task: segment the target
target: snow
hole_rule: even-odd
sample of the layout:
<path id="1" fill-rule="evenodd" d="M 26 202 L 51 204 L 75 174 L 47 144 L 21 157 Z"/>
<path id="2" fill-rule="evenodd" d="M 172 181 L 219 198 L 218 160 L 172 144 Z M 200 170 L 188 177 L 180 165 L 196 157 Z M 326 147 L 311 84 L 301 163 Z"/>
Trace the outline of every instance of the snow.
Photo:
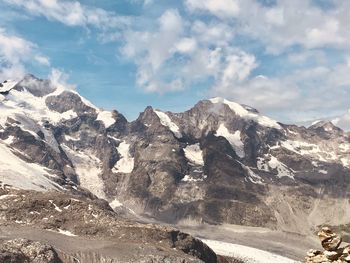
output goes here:
<path id="1" fill-rule="evenodd" d="M 118 199 L 114 199 L 113 201 L 108 204 L 114 209 L 118 207 L 124 206 L 123 205 Z"/>
<path id="2" fill-rule="evenodd" d="M 54 205 L 56 211 L 61 212 L 62 212 L 62 209 L 59 208 L 53 201 L 54 200 L 49 200 L 50 203 Z"/>
<path id="3" fill-rule="evenodd" d="M 14 136 L 10 135 L 7 139 L 3 140 L 4 143 L 9 145 L 13 143 L 14 141 L 15 136 L 14 138 Z"/>
<path id="4" fill-rule="evenodd" d="M 267 163 L 266 162 L 264 158 L 260 157 L 258 157 L 257 160 L 257 168 L 262 171 L 269 172 L 269 168 Z"/>
<path id="5" fill-rule="evenodd" d="M 68 236 L 78 236 L 76 235 L 71 232 L 66 230 L 58 229 L 58 232 L 61 234 Z"/>
<path id="6" fill-rule="evenodd" d="M 185 175 L 181 180 L 181 181 L 186 182 L 200 182 L 204 181 L 207 177 L 207 175 L 204 175 L 200 178 L 194 178 L 189 175 Z"/>
<path id="7" fill-rule="evenodd" d="M 66 120 L 69 119 L 74 118 L 78 115 L 74 111 L 70 110 L 66 112 L 62 113 L 51 111 L 47 106 L 45 101 L 48 96 L 52 96 L 52 94 L 59 94 L 65 90 L 63 89 L 58 89 L 52 93 L 42 97 L 37 97 L 25 90 L 23 91 L 11 90 L 9 94 L 5 96 L 0 105 L 0 125 L 4 126 L 8 118 L 11 118 L 19 121 L 22 124 L 19 124 L 22 130 L 26 130 L 30 132 L 37 137 L 36 133 L 41 130 L 44 133 L 44 128 L 38 125 L 38 123 L 43 123 L 44 121 L 48 121 L 54 124 L 56 124 L 62 120 Z"/>
<path id="8" fill-rule="evenodd" d="M 282 129 L 280 125 L 274 120 L 271 119 L 266 116 L 261 115 L 257 113 L 249 111 L 246 108 L 239 104 L 222 98 L 213 98 L 208 101 L 210 101 L 214 104 L 225 104 L 230 107 L 230 108 L 234 113 L 243 118 L 255 121 L 261 125 L 267 127 L 279 129 Z"/>
<path id="9" fill-rule="evenodd" d="M 79 138 L 68 135 L 64 135 L 66 141 L 78 141 L 81 139 Z"/>
<path id="10" fill-rule="evenodd" d="M 240 245 L 224 242 L 212 240 L 208 240 L 202 239 L 202 241 L 208 245 L 208 246 L 214 250 L 214 252 L 220 255 L 237 258 L 242 260 L 247 263 L 296 263 L 297 261 L 262 250 L 246 246 Z"/>
<path id="11" fill-rule="evenodd" d="M 203 154 L 201 149 L 200 148 L 199 143 L 191 145 L 189 145 L 184 148 L 185 157 L 190 161 L 195 164 L 203 166 L 204 165 Z"/>
<path id="12" fill-rule="evenodd" d="M 97 119 L 95 120 L 100 121 L 102 121 L 104 124 L 105 128 L 107 128 L 114 124 L 115 122 L 115 118 L 114 120 L 112 112 L 106 111 L 100 111 L 98 114 Z"/>
<path id="13" fill-rule="evenodd" d="M 277 172 L 277 177 L 281 178 L 283 177 L 287 177 L 294 178 L 294 177 L 293 173 L 289 170 L 287 166 L 281 162 L 275 157 L 271 155 L 270 156 L 270 161 L 268 161 L 269 168 L 276 169 L 278 173 Z"/>
<path id="14" fill-rule="evenodd" d="M 339 145 L 339 147 L 342 152 L 346 152 L 350 150 L 350 144 L 346 143 L 343 143 Z"/>
<path id="15" fill-rule="evenodd" d="M 216 130 L 216 135 L 219 136 L 225 137 L 230 143 L 238 156 L 242 158 L 245 156 L 244 147 L 244 145 L 241 139 L 241 134 L 239 130 L 235 131 L 233 134 L 226 128 L 224 124 L 220 124 L 220 125 L 217 131 Z"/>
<path id="16" fill-rule="evenodd" d="M 182 136 L 182 135 L 179 128 L 170 118 L 167 114 L 157 110 L 154 110 L 154 111 L 157 115 L 159 118 L 162 125 L 168 127 L 174 134 L 177 138 L 181 138 Z"/>
<path id="17" fill-rule="evenodd" d="M 328 171 L 326 170 L 320 170 L 317 172 L 324 174 L 328 174 Z"/>
<path id="18" fill-rule="evenodd" d="M 0 143 L 0 156 L 5 157 L 0 160 L 0 180 L 3 184 L 7 184 L 21 189 L 30 190 L 42 191 L 51 190 L 59 190 L 63 188 L 46 177 L 51 175 L 41 166 L 37 164 L 33 163 L 27 162 L 16 156 L 12 150 L 4 144 Z"/>
<path id="19" fill-rule="evenodd" d="M 7 80 L 7 81 L 0 84 L 3 86 L 0 86 L 0 92 L 7 92 L 11 90 L 17 83 L 16 81 L 11 80 Z"/>
<path id="20" fill-rule="evenodd" d="M 259 184 L 264 184 L 262 178 L 251 170 L 251 168 L 247 166 L 242 163 L 239 162 L 244 170 L 248 173 L 248 178 L 252 183 Z"/>
<path id="21" fill-rule="evenodd" d="M 9 197 L 13 197 L 17 195 L 9 194 L 5 194 L 7 195 L 2 195 L 0 196 L 0 200 L 1 200 L 5 199 Z"/>
<path id="22" fill-rule="evenodd" d="M 114 172 L 119 173 L 117 172 L 124 173 L 131 173 L 134 167 L 134 158 L 132 158 L 129 151 L 130 145 L 124 141 L 122 142 L 121 142 L 117 148 L 118 152 L 121 156 L 121 159 L 119 160 L 118 161 L 112 170 Z"/>
<path id="23" fill-rule="evenodd" d="M 99 198 L 105 198 L 104 185 L 103 180 L 99 176 L 102 171 L 101 166 L 102 166 L 101 162 L 92 152 L 88 151 L 77 151 L 70 148 L 66 145 L 62 144 L 63 149 L 71 161 L 74 167 L 75 171 L 78 176 L 79 182 L 81 186 L 89 190 Z"/>
<path id="24" fill-rule="evenodd" d="M 319 160 L 322 161 L 326 162 L 328 160 L 338 160 L 339 158 L 338 154 L 335 153 L 334 150 L 331 145 L 321 145 L 323 144 L 318 145 L 301 141 L 297 141 L 287 140 L 281 142 L 281 146 L 287 149 L 300 155 L 307 155 L 315 157 Z M 345 150 L 347 146 L 343 145 L 341 146 L 340 147 L 341 151 Z"/>

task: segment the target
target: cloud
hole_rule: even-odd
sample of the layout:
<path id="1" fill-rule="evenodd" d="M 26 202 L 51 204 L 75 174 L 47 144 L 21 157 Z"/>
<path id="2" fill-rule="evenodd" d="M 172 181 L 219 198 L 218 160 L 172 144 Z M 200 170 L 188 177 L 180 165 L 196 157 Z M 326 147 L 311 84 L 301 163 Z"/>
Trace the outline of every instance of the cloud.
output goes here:
<path id="1" fill-rule="evenodd" d="M 74 90 L 76 89 L 76 85 L 68 83 L 69 75 L 63 71 L 60 70 L 56 68 L 53 68 L 51 71 L 50 75 L 48 77 L 49 81 L 50 80 L 54 87 L 62 87 L 65 89 Z"/>
<path id="2" fill-rule="evenodd" d="M 339 117 L 336 118 L 332 120 L 332 123 L 337 126 L 343 129 L 343 130 L 350 131 L 350 110 L 347 111 L 347 112 Z"/>
<path id="3" fill-rule="evenodd" d="M 185 3 L 187 7 L 190 11 L 198 11 L 207 12 L 221 18 L 231 18 L 237 16 L 240 10 L 238 2 L 235 0 L 186 0 Z"/>
<path id="4" fill-rule="evenodd" d="M 48 58 L 44 56 L 37 50 L 37 46 L 33 43 L 18 36 L 8 33 L 5 29 L 0 27 L 0 66 L 1 64 L 0 73 L 0 79 L 17 79 L 21 77 L 25 74 L 25 68 L 24 64 L 29 61 L 34 60 L 41 64 L 46 65 L 50 64 Z"/>
<path id="5" fill-rule="evenodd" d="M 48 57 L 41 55 L 36 55 L 34 58 L 37 62 L 41 64 L 46 66 L 50 66 L 50 59 Z"/>
<path id="6" fill-rule="evenodd" d="M 2 0 L 7 3 L 7 4 L 21 8 L 34 15 L 43 16 L 50 20 L 59 22 L 69 26 L 91 26 L 99 29 L 106 30 L 113 28 L 119 28 L 124 26 L 128 23 L 128 19 L 125 17 L 116 15 L 115 13 L 106 11 L 105 9 L 91 7 L 84 5 L 77 1 L 57 0 Z"/>
<path id="7" fill-rule="evenodd" d="M 182 36 L 184 29 L 183 21 L 177 10 L 172 9 L 164 12 L 157 21 L 157 30 L 150 32 L 129 31 L 125 33 L 125 44 L 121 50 L 121 53 L 128 58 L 134 60 L 138 67 L 137 76 L 137 84 L 149 92 L 160 92 L 181 90 L 183 89 L 181 77 L 173 78 L 174 74 L 171 72 L 167 72 L 167 65 L 177 51 L 185 51 L 189 51 L 191 40 L 186 40 L 182 39 Z"/>

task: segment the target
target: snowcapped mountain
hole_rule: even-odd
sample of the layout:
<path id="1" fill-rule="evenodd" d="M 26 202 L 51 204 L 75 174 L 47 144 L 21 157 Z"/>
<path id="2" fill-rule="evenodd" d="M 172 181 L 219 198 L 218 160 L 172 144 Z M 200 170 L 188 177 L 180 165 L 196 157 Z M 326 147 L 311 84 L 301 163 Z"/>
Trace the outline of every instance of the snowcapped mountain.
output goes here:
<path id="1" fill-rule="evenodd" d="M 28 75 L 19 83 L 8 81 L 0 84 L 0 157 L 0 182 L 22 189 L 70 191 L 88 191 L 108 201 L 115 207 L 123 204 L 137 213 L 147 214 L 168 222 L 176 222 L 190 220 L 211 223 L 227 223 L 267 227 L 299 232 L 322 223 L 337 224 L 349 223 L 350 135 L 328 122 L 319 122 L 307 128 L 279 123 L 261 114 L 256 109 L 219 98 L 199 101 L 192 109 L 182 113 L 165 112 L 147 107 L 135 121 L 129 122 L 119 113 L 100 110 L 74 91 Z"/>

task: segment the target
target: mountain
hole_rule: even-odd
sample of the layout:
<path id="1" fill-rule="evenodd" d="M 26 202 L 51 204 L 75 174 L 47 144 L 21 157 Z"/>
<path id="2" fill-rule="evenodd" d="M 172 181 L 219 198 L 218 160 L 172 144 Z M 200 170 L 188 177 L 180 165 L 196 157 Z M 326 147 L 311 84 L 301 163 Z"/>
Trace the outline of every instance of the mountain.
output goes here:
<path id="1" fill-rule="evenodd" d="M 42 191 L 52 190 L 95 196 L 107 200 L 115 210 L 151 217 L 170 223 L 201 222 L 212 224 L 225 223 L 252 226 L 260 226 L 299 233 L 311 230 L 321 224 L 339 225 L 350 223 L 349 185 L 350 179 L 350 134 L 328 122 L 319 122 L 309 127 L 282 124 L 259 113 L 256 109 L 220 98 L 200 101 L 189 110 L 182 113 L 165 112 L 148 107 L 131 123 L 117 111 L 100 110 L 75 91 L 29 75 L 19 82 L 6 81 L 0 85 L 0 156 L 7 157 L 0 160 L 0 180 L 3 185 L 9 185 L 20 189 Z"/>

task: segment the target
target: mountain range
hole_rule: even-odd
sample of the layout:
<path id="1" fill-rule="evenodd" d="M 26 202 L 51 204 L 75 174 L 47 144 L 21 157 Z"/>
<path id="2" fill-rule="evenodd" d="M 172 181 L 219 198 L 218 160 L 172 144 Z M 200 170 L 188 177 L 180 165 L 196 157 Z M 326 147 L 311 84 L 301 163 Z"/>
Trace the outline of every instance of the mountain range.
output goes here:
<path id="1" fill-rule="evenodd" d="M 182 113 L 165 112 L 148 106 L 136 120 L 129 122 L 118 110 L 108 111 L 99 109 L 75 91 L 28 74 L 20 82 L 6 81 L 0 85 L 0 182 L 2 186 L 9 186 L 19 189 L 44 192 L 52 190 L 96 197 L 106 200 L 114 210 L 174 224 L 183 223 L 232 224 L 261 227 L 298 233 L 308 232 L 323 224 L 341 225 L 350 223 L 350 134 L 337 127 L 330 122 L 320 121 L 308 127 L 283 124 L 259 113 L 256 109 L 221 98 L 214 98 L 200 101 L 190 109 Z"/>

